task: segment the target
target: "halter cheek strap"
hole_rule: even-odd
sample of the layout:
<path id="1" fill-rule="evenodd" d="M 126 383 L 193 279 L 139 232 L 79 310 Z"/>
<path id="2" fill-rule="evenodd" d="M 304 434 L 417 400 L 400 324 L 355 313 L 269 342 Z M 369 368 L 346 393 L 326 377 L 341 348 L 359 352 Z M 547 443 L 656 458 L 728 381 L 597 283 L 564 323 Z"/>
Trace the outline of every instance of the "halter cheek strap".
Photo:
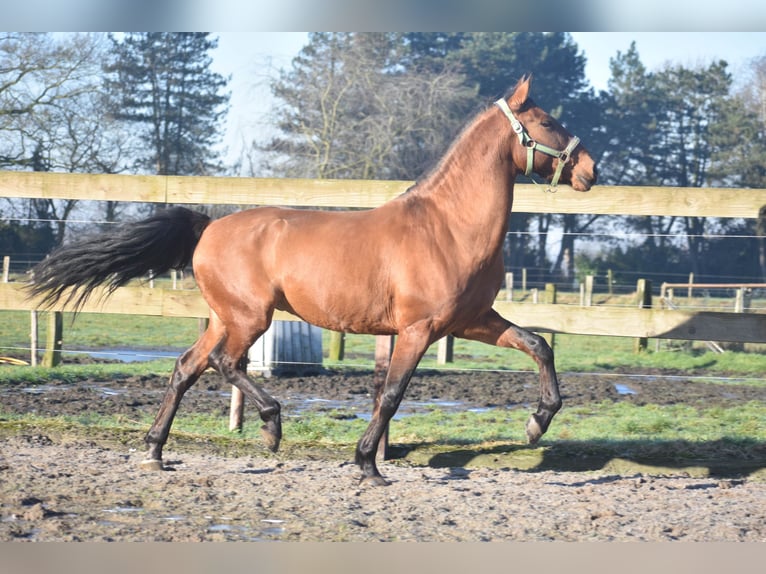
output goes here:
<path id="1" fill-rule="evenodd" d="M 537 150 L 550 156 L 559 159 L 559 161 L 551 181 L 551 187 L 556 187 L 564 167 L 569 160 L 571 154 L 580 142 L 578 136 L 573 136 L 564 150 L 560 151 L 540 143 L 532 139 L 510 109 L 505 99 L 501 98 L 494 103 L 500 108 L 509 120 L 513 130 L 516 134 L 521 145 L 527 148 L 527 162 L 524 174 L 528 176 L 532 173 L 534 160 L 534 151 Z"/>

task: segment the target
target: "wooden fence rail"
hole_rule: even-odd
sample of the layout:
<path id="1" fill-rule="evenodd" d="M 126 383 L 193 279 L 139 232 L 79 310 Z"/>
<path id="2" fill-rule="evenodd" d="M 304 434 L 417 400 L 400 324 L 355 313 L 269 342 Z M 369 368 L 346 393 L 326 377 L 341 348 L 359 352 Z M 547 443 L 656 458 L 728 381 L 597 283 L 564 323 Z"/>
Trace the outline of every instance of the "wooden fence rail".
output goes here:
<path id="1" fill-rule="evenodd" d="M 189 204 L 267 205 L 363 208 L 375 207 L 405 191 L 413 182 L 403 181 L 329 180 L 210 177 L 106 175 L 0 171 L 0 197 L 96 200 Z M 624 186 L 596 186 L 586 193 L 577 192 L 563 186 L 557 193 L 543 193 L 541 185 L 517 184 L 514 189 L 514 211 L 526 213 L 598 214 L 615 215 L 664 215 L 737 218 L 757 218 L 759 209 L 766 204 L 766 189 L 698 188 Z"/>
<path id="2" fill-rule="evenodd" d="M 536 304 L 499 301 L 494 306 L 497 311 L 522 326 L 538 332 L 572 334 L 698 340 L 709 340 L 758 343 L 766 342 L 766 313 L 750 313 L 740 314 L 725 312 L 672 310 L 655 308 L 648 309 L 600 306 L 583 307 L 572 305 L 540 303 Z M 208 317 L 208 307 L 198 291 L 129 286 L 118 288 L 110 298 L 100 301 L 98 291 L 83 308 L 83 312 L 125 314 L 137 314 L 170 317 Z M 33 310 L 37 308 L 35 302 L 27 299 L 19 283 L 0 284 L 0 310 Z M 296 320 L 290 313 L 276 311 L 274 320 Z"/>

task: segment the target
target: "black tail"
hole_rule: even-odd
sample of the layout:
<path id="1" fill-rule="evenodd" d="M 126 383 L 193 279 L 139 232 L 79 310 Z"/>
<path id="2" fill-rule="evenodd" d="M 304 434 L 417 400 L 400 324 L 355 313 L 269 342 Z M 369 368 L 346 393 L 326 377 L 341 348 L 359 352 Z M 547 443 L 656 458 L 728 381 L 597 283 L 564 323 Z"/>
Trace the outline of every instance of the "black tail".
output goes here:
<path id="1" fill-rule="evenodd" d="M 142 221 L 122 224 L 113 231 L 91 237 L 58 248 L 33 269 L 33 281 L 28 287 L 29 296 L 42 296 L 41 307 L 50 307 L 59 301 L 68 289 L 72 288 L 65 300 L 65 305 L 74 304 L 75 310 L 79 310 L 95 288 L 103 284 L 107 285 L 107 295 L 134 278 L 145 276 L 150 272 L 154 275 L 162 274 L 172 269 L 181 269 L 188 265 L 201 235 L 211 220 L 207 215 L 180 207 L 172 207 Z"/>

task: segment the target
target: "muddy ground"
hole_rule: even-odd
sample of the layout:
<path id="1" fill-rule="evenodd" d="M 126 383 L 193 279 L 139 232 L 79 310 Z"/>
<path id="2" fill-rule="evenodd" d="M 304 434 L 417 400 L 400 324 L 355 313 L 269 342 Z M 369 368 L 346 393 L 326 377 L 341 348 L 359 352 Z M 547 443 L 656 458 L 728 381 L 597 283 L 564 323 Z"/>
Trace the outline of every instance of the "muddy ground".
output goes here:
<path id="1" fill-rule="evenodd" d="M 455 457 L 410 458 L 401 444 L 399 458 L 381 463 L 381 469 L 392 485 L 383 488 L 361 487 L 352 452 L 303 451 L 271 455 L 257 444 L 250 455 L 227 456 L 209 445 L 170 440 L 165 452 L 165 472 L 141 472 L 142 433 L 116 439 L 107 432 L 92 436 L 13 426 L 6 420 L 0 439 L 0 541 L 213 541 L 217 540 L 270 541 L 584 541 L 588 540 L 695 541 L 766 541 L 766 445 L 755 445 L 742 456 L 750 461 L 748 469 L 690 472 L 682 467 L 669 470 L 605 460 L 540 465 L 525 469 L 502 464 L 505 452 L 477 452 L 466 446 L 455 447 Z M 561 385 L 565 406 L 624 400 L 639 404 L 733 405 L 766 400 L 766 389 L 733 382 L 690 381 L 688 374 L 644 373 L 624 376 L 563 374 Z M 53 384 L 42 387 L 1 389 L 0 401 L 5 412 L 49 414 L 118 413 L 130 418 L 156 413 L 166 381 L 156 377 L 130 377 L 119 380 Z M 526 373 L 425 372 L 415 375 L 402 407 L 405 413 L 436 403 L 445 408 L 528 408 L 537 401 L 537 376 Z M 370 411 L 371 375 L 366 372 L 342 371 L 319 375 L 272 377 L 262 382 L 282 402 L 285 413 L 301 409 L 340 409 L 363 416 Z M 217 412 L 228 417 L 229 389 L 215 374 L 205 375 L 183 400 L 180 412 Z M 501 464 L 482 465 L 488 456 Z"/>

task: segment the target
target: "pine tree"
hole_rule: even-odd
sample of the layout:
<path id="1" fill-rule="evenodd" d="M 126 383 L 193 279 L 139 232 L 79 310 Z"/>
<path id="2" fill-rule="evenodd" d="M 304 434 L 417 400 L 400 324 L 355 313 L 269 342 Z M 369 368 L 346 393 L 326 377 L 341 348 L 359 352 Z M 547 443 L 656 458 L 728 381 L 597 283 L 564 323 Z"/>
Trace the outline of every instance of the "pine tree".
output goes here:
<path id="1" fill-rule="evenodd" d="M 161 175 L 205 175 L 221 170 L 220 157 L 213 147 L 220 142 L 223 121 L 228 110 L 229 92 L 223 92 L 229 80 L 210 70 L 212 59 L 209 52 L 217 47 L 217 40 L 210 37 L 208 33 L 181 33 L 153 32 L 149 33 L 127 33 L 122 39 L 112 36 L 112 59 L 105 67 L 107 78 L 105 84 L 112 103 L 112 112 L 117 119 L 138 126 L 140 130 L 136 135 L 144 144 L 145 154 L 136 158 L 136 168 Z"/>

